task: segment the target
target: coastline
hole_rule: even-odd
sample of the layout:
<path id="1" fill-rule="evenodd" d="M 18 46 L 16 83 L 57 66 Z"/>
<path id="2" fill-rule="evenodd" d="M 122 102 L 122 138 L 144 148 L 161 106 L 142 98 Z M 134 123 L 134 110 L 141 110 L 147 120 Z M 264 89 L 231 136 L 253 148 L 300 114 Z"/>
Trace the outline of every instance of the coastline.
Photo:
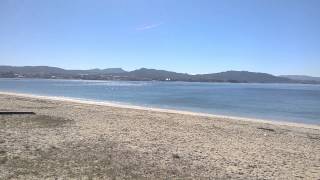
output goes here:
<path id="1" fill-rule="evenodd" d="M 20 94 L 0 93 L 0 111 L 21 111 L 34 112 L 30 114 L 0 114 L 0 179 L 165 179 L 308 179 L 317 179 L 320 175 L 319 163 L 320 145 L 320 130 L 316 128 L 306 128 L 302 125 L 295 126 L 283 125 L 272 123 L 261 123 L 261 121 L 248 121 L 195 113 L 137 107 L 64 98 Z"/>
<path id="2" fill-rule="evenodd" d="M 91 100 L 76 98 L 65 97 L 51 96 L 38 95 L 25 93 L 20 93 L 0 91 L 0 95 L 7 95 L 24 97 L 40 99 L 44 100 L 63 101 L 84 104 L 97 105 L 102 106 L 106 106 L 120 108 L 140 110 L 148 111 L 152 111 L 165 113 L 169 113 L 187 115 L 204 117 L 215 118 L 226 119 L 238 121 L 243 121 L 247 122 L 260 123 L 276 125 L 296 127 L 315 129 L 320 130 L 320 125 L 310 124 L 299 123 L 284 121 L 272 120 L 253 118 L 248 118 L 233 116 L 217 115 L 213 114 L 196 112 L 180 110 L 167 109 L 163 108 L 159 108 L 147 107 L 135 105 L 130 105 L 113 102 L 103 101 Z"/>

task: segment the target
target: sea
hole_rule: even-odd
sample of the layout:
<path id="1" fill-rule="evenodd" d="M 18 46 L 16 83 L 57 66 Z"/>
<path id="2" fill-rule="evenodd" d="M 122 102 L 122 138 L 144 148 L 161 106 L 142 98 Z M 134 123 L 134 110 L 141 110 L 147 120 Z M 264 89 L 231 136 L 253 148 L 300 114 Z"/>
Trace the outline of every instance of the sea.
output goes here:
<path id="1" fill-rule="evenodd" d="M 111 81 L 77 80 L 34 79 L 0 79 L 0 91 L 6 92 L 23 93 L 38 95 L 74 98 L 103 102 L 110 102 L 128 105 L 134 105 L 146 107 L 179 110 L 184 110 L 194 112 L 207 113 L 216 115 L 233 116 L 248 118 L 254 118 L 275 121 L 282 121 L 320 125 L 320 85 L 296 84 L 264 84 L 230 83 L 211 83 L 189 82 L 174 82 L 144 81 Z"/>

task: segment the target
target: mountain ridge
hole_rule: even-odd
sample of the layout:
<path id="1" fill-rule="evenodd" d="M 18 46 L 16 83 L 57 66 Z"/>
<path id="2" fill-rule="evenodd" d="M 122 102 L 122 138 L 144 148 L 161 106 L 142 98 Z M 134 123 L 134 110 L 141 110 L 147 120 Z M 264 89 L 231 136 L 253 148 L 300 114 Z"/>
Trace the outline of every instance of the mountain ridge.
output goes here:
<path id="1" fill-rule="evenodd" d="M 304 80 L 311 81 L 315 81 L 320 82 L 320 77 L 316 77 L 304 75 L 282 75 L 278 77 L 283 77 L 294 80 L 299 80 L 306 81 Z"/>
<path id="2" fill-rule="evenodd" d="M 198 82 L 220 82 L 243 83 L 297 83 L 320 84 L 320 81 L 295 79 L 289 78 L 282 76 L 275 76 L 271 74 L 257 72 L 241 71 L 234 71 L 234 70 L 216 73 L 200 74 L 193 75 L 186 73 L 179 73 L 171 71 L 152 69 L 142 68 L 131 71 L 126 71 L 121 68 L 92 69 L 86 70 L 72 70 L 55 67 L 45 66 L 0 66 L 0 78 L 36 78 L 59 79 L 76 79 L 99 80 L 116 80 L 139 81 L 175 81 Z"/>

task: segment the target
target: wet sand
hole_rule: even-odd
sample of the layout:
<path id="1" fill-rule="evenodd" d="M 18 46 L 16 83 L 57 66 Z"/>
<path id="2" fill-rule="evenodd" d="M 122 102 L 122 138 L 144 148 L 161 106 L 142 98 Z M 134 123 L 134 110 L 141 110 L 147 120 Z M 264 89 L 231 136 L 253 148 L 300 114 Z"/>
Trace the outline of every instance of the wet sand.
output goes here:
<path id="1" fill-rule="evenodd" d="M 242 118 L 218 116 L 187 112 L 145 108 L 58 98 L 51 98 L 13 94 L 0 93 L 0 111 L 32 111 L 37 115 L 0 115 L 0 179 L 77 179 L 81 178 L 86 179 L 211 179 L 318 179 L 320 175 L 320 126 L 278 122 L 262 121 Z"/>

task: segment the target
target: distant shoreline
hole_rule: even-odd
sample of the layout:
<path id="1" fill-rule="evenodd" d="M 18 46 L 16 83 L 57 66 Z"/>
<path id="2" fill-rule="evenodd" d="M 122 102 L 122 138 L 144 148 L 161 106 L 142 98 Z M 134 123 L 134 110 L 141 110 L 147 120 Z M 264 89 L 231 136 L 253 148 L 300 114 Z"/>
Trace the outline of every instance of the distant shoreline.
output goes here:
<path id="1" fill-rule="evenodd" d="M 108 80 L 131 81 L 161 81 L 168 82 L 172 81 L 193 82 L 208 82 L 247 83 L 282 83 L 305 84 L 320 84 L 320 78 L 308 76 L 285 75 L 279 76 L 261 72 L 239 71 L 231 70 L 222 72 L 202 74 L 194 74 L 182 73 L 171 71 L 155 69 L 142 68 L 131 71 L 126 71 L 121 68 L 95 69 L 83 70 L 73 70 L 47 66 L 0 66 L 0 78 L 31 78 L 54 79 L 72 79 L 95 80 Z"/>
<path id="2" fill-rule="evenodd" d="M 275 121 L 263 119 L 253 118 L 248 118 L 232 116 L 218 115 L 213 114 L 196 112 L 180 110 L 167 109 L 163 108 L 154 108 L 135 105 L 130 105 L 107 101 L 99 101 L 91 100 L 76 98 L 65 97 L 51 96 L 37 95 L 33 94 L 21 93 L 8 92 L 0 91 L 0 95 L 7 95 L 24 97 L 31 98 L 47 100 L 60 101 L 77 103 L 84 104 L 88 104 L 106 106 L 127 109 L 132 109 L 150 111 L 169 113 L 187 115 L 206 117 L 215 118 L 227 119 L 239 121 L 251 122 L 268 124 L 288 126 L 295 127 L 300 127 L 305 128 L 316 129 L 320 130 L 320 126 L 318 125 L 312 124 L 298 123 L 283 121 Z"/>
<path id="3" fill-rule="evenodd" d="M 283 82 L 285 83 L 277 82 L 234 82 L 230 82 L 224 81 L 226 82 L 220 82 L 194 81 L 178 81 L 180 80 L 175 81 L 171 80 L 172 81 L 158 80 L 109 80 L 91 79 L 71 79 L 55 78 L 57 79 L 49 78 L 12 78 L 0 77 L 0 79 L 17 80 L 52 80 L 71 81 L 88 81 L 107 82 L 111 81 L 118 82 L 161 82 L 176 83 L 174 82 L 180 83 L 178 82 L 185 83 L 199 83 L 218 84 L 277 84 L 299 85 L 309 85 L 320 86 L 320 83 L 293 83 Z"/>

